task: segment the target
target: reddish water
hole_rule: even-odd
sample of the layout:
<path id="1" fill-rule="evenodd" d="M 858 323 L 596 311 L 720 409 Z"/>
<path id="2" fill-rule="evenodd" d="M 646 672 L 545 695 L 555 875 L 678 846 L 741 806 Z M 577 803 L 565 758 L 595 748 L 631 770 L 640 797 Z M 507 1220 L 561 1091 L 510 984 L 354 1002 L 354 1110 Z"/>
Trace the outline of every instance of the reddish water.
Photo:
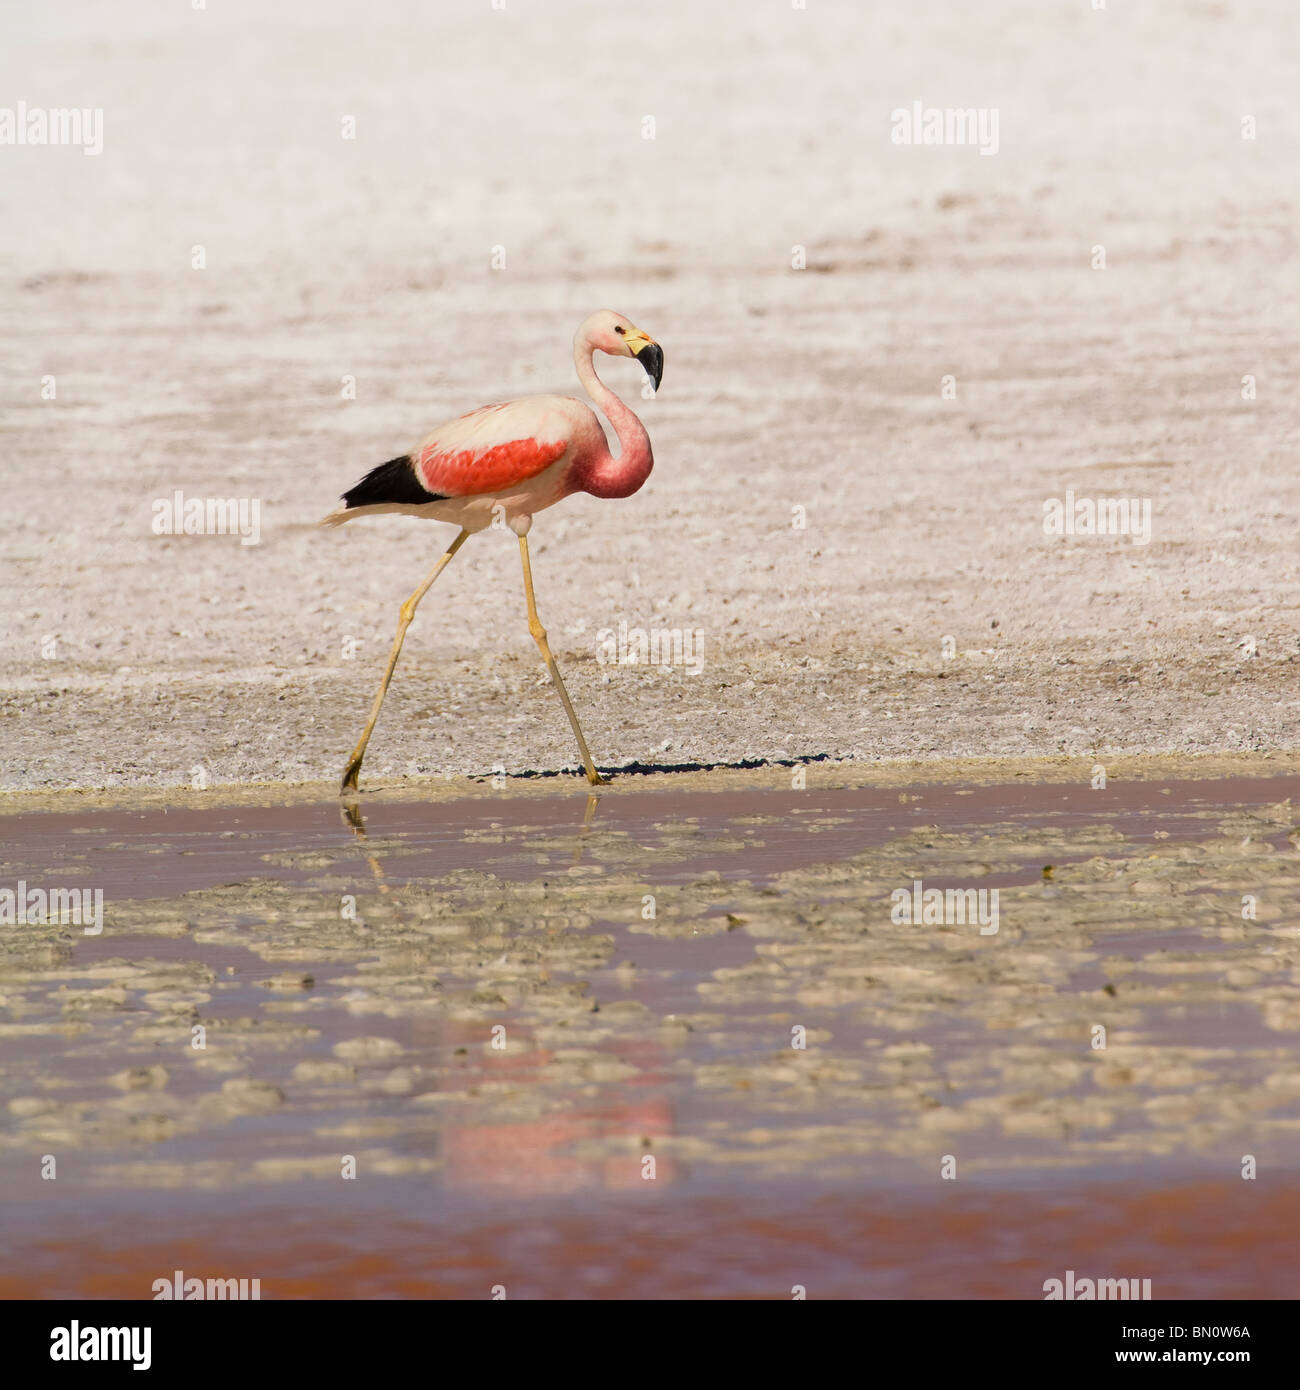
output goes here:
<path id="1" fill-rule="evenodd" d="M 95 1152 L 62 1152 L 57 1182 L 40 1182 L 36 1154 L 5 1154 L 0 1297 L 149 1297 L 153 1281 L 174 1274 L 261 1279 L 262 1297 L 490 1297 L 498 1284 L 512 1297 L 788 1297 L 798 1284 L 812 1297 L 1041 1298 L 1043 1281 L 1065 1275 L 1151 1278 L 1155 1297 L 1294 1297 L 1300 1290 L 1300 1260 L 1290 1236 L 1300 1219 L 1300 1164 L 1243 1182 L 1231 1165 L 1164 1161 L 1105 1171 L 997 1171 L 946 1183 L 933 1173 L 861 1158 L 848 1176 L 775 1181 L 659 1157 L 652 1182 L 626 1161 L 585 1160 L 572 1152 L 587 1137 L 625 1136 L 634 1143 L 689 1130 L 692 1114 L 724 1102 L 675 1085 L 669 1056 L 638 1055 L 638 1081 L 540 1122 L 461 1124 L 453 1114 L 428 1142 L 441 1167 L 421 1177 L 177 1191 L 105 1190 L 94 1182 Z M 170 896 L 258 875 L 293 880 L 305 871 L 268 864 L 260 855 L 355 843 L 360 857 L 394 840 L 413 852 L 383 861 L 390 883 L 472 866 L 518 880 L 572 863 L 582 846 L 583 797 L 429 804 L 378 802 L 367 808 L 367 841 L 355 842 L 334 805 L 67 813 L 0 821 L 7 872 L 58 884 L 62 862 L 90 865 L 107 898 Z M 717 871 L 756 880 L 808 862 L 846 856 L 921 824 L 956 828 L 1003 820 L 1059 826 L 1103 819 L 1134 842 L 1179 832 L 1204 807 L 1269 805 L 1294 792 L 1289 778 L 1201 784 L 1131 784 L 1100 794 L 1086 787 L 912 788 L 907 804 L 893 790 L 681 794 L 622 789 L 601 799 L 598 824 L 651 844 L 664 824 L 695 818 L 702 830 L 698 853 L 647 872 L 651 881 Z M 661 1010 L 689 996 L 699 975 L 754 951 L 743 933 L 684 944 L 642 937 L 635 942 L 645 988 Z M 736 818 L 768 814 L 761 853 L 715 852 L 710 837 L 745 835 Z M 129 937 L 74 938 L 74 959 L 84 964 L 132 950 Z M 202 947 L 207 963 L 265 976 L 267 964 L 232 947 Z M 523 1080 L 548 1057 L 539 1049 L 493 1062 L 492 1077 Z M 536 827 L 561 846 L 523 860 L 510 827 Z M 455 1044 L 454 1024 L 396 1033 L 407 1046 Z M 150 938 L 139 949 L 154 960 L 189 957 L 191 941 Z M 240 1119 L 222 1143 L 238 1145 L 239 1135 L 293 1123 L 287 1115 Z M 799 823 L 807 814 L 844 816 L 844 823 L 808 836 Z M 168 1156 L 199 1161 L 215 1155 L 189 1141 L 170 1146 Z M 0 1062 L 22 1065 L 22 1038 L 0 1043 Z M 465 842 L 465 830 L 502 829 L 498 842 Z M 1041 874 L 1029 863 L 997 882 Z M 316 970 L 318 988 L 329 987 L 331 965 Z M 1223 1039 L 1228 1025 L 1220 1018 L 1204 1025 Z M 67 1080 L 91 1062 L 67 1060 Z M 1133 950 L 1151 946 L 1136 932 Z"/>
<path id="2" fill-rule="evenodd" d="M 1300 1219 L 1300 1182 L 1158 1181 L 1150 1174 L 1049 1192 L 1031 1185 L 990 1189 L 971 1183 L 934 1183 L 926 1190 L 831 1191 L 751 1190 L 690 1196 L 668 1189 L 587 1200 L 451 1202 L 436 1186 L 400 1194 L 407 1211 L 351 1210 L 349 1196 L 334 1196 L 327 1209 L 287 1191 L 248 1209 L 211 1198 L 183 1204 L 167 1198 L 108 1214 L 91 1207 L 53 1222 L 57 1233 L 22 1232 L 18 1264 L 11 1228 L 0 1297 L 151 1297 L 152 1282 L 181 1270 L 188 1276 L 260 1278 L 262 1298 L 488 1298 L 499 1284 L 510 1298 L 788 1298 L 798 1284 L 813 1298 L 1042 1298 L 1044 1280 L 1066 1277 L 1151 1278 L 1153 1298 L 1293 1298 L 1300 1289 L 1300 1258 L 1293 1237 Z"/>

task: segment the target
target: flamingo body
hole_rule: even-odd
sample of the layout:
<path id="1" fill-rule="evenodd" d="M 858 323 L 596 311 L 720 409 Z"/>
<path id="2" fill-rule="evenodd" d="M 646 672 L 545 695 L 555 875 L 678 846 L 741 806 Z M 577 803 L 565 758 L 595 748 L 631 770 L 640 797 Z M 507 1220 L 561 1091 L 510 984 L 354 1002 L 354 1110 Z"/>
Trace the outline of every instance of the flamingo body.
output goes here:
<path id="1" fill-rule="evenodd" d="M 413 455 L 413 468 L 418 479 L 431 493 L 451 498 L 513 488 L 535 477 L 562 457 L 569 448 L 567 423 L 556 407 L 561 398 L 540 396 L 484 407 L 436 429 L 422 441 Z"/>
<path id="2" fill-rule="evenodd" d="M 574 352 L 579 378 L 610 418 L 622 448 L 617 458 L 610 454 L 605 433 L 593 409 L 577 398 L 559 395 L 534 395 L 479 408 L 433 429 L 408 454 L 378 466 L 343 496 L 344 506 L 324 520 L 335 526 L 363 514 L 399 512 L 453 522 L 472 532 L 484 529 L 503 508 L 505 520 L 513 525 L 581 490 L 602 497 L 624 497 L 640 489 L 654 464 L 648 436 L 635 414 L 598 379 L 591 361 L 594 348 L 620 355 L 644 356 L 657 381 L 663 368 L 659 347 L 613 311 L 599 311 L 583 324 L 575 338 Z"/>
<path id="3" fill-rule="evenodd" d="M 417 605 L 469 535 L 484 529 L 500 516 L 518 536 L 529 625 L 575 735 L 589 783 L 601 782 L 536 610 L 527 538 L 534 514 L 580 490 L 601 498 L 622 498 L 637 492 L 651 472 L 653 457 L 648 434 L 638 418 L 595 374 L 593 352 L 638 359 L 657 390 L 662 376 L 663 354 L 658 345 L 621 315 L 603 309 L 587 317 L 574 336 L 574 361 L 579 379 L 591 399 L 603 409 L 619 441 L 619 454 L 612 455 L 600 419 L 586 402 L 562 395 L 536 395 L 483 407 L 438 426 L 408 452 L 375 467 L 342 497 L 343 505 L 321 523 L 335 526 L 365 513 L 406 513 L 459 524 L 461 532 L 402 608 L 388 663 L 369 717 L 342 777 L 341 794 L 356 793 L 360 768 Z"/>

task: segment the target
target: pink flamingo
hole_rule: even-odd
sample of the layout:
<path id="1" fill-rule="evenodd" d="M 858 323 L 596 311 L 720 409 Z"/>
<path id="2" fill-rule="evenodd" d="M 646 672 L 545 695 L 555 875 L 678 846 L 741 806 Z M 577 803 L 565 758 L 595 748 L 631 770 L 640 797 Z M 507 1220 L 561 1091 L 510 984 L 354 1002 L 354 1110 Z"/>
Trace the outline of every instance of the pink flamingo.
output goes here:
<path id="1" fill-rule="evenodd" d="M 336 526 L 361 515 L 398 512 L 457 523 L 462 529 L 420 585 L 403 605 L 388 662 L 365 726 L 344 771 L 340 793 L 356 792 L 358 775 L 409 626 L 420 601 L 468 537 L 500 517 L 519 538 L 529 629 L 541 652 L 577 740 L 589 783 L 601 782 L 536 610 L 527 537 L 533 514 L 580 490 L 602 498 L 629 497 L 642 486 L 654 466 L 649 436 L 634 412 L 600 381 L 593 364 L 594 350 L 639 360 L 656 390 L 662 378 L 663 350 L 647 335 L 611 309 L 589 315 L 574 335 L 574 359 L 579 381 L 612 423 L 620 444 L 619 456 L 612 456 L 598 416 L 576 397 L 537 395 L 483 407 L 437 427 L 410 453 L 377 466 L 341 498 L 344 504 L 321 523 Z"/>

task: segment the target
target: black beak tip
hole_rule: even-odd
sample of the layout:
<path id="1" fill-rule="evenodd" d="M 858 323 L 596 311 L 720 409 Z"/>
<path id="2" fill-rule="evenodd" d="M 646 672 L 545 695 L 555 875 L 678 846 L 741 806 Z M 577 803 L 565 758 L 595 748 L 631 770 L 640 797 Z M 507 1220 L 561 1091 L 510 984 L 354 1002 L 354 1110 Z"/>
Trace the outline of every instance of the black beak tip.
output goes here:
<path id="1" fill-rule="evenodd" d="M 637 360 L 643 367 L 657 392 L 661 383 L 663 372 L 664 355 L 660 345 L 651 343 L 643 347 L 636 355 Z"/>

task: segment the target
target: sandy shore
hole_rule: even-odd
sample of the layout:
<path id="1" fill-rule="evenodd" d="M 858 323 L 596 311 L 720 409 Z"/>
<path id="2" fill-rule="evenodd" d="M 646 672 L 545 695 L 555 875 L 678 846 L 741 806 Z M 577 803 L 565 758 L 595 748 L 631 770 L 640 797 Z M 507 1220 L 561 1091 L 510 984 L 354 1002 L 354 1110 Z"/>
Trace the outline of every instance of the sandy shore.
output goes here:
<path id="1" fill-rule="evenodd" d="M 758 758 L 1016 757 L 1296 747 L 1297 409 L 1294 56 L 1276 40 L 1287 6 L 984 6 L 977 18 L 940 3 L 863 14 L 860 5 L 611 7 L 512 3 L 509 7 L 229 5 L 165 14 L 144 3 L 25 16 L 31 34 L 0 59 L 0 87 L 30 101 L 104 108 L 104 151 L 5 147 L 0 197 L 0 351 L 7 517 L 0 571 L 0 786 L 160 786 L 336 778 L 364 717 L 401 602 L 449 536 L 446 528 L 390 517 L 323 534 L 312 525 L 344 487 L 437 421 L 484 402 L 538 389 L 575 390 L 567 344 L 581 316 L 602 303 L 624 310 L 665 344 L 664 389 L 641 409 L 656 447 L 655 474 L 630 501 L 570 500 L 533 529 L 540 606 L 599 763 L 714 764 Z M 466 548 L 420 611 L 366 769 L 373 776 L 555 769 L 575 762 L 571 737 L 527 635 L 514 544 L 490 532 Z M 890 112 L 915 102 L 999 109 L 998 153 L 892 144 Z M 154 506 L 175 493 L 259 503 L 259 539 L 153 534 Z M 1045 534 L 1043 504 L 1068 493 L 1150 504 L 1150 538 Z M 698 640 L 699 671 L 601 664 L 600 636 L 628 625 Z M 636 369 L 609 366 L 608 381 L 636 400 Z"/>

